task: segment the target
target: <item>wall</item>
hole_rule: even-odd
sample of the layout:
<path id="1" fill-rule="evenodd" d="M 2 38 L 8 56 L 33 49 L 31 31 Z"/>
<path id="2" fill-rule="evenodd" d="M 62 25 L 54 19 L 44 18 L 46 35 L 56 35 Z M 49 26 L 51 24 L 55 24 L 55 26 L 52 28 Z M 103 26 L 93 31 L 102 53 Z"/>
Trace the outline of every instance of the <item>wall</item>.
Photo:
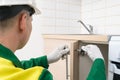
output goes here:
<path id="1" fill-rule="evenodd" d="M 40 19 L 41 32 L 45 34 L 78 34 L 82 33 L 84 34 L 88 33 L 83 26 L 80 23 L 76 22 L 80 19 L 86 24 L 91 24 L 94 28 L 94 33 L 99 34 L 117 35 L 120 34 L 119 29 L 120 31 L 120 22 L 119 24 L 120 18 L 120 9 L 119 11 L 120 5 L 120 0 L 51 0 L 40 0 L 40 4 L 42 12 Z"/>
<path id="2" fill-rule="evenodd" d="M 68 34 L 73 33 L 75 34 L 80 33 L 80 24 L 77 22 L 80 18 L 80 0 L 51 0 L 53 1 L 49 0 L 40 0 L 39 6 L 40 4 L 42 13 L 40 19 L 40 23 L 41 29 L 40 29 L 42 33 L 47 34 Z"/>
<path id="3" fill-rule="evenodd" d="M 120 33 L 119 29 L 120 31 L 120 0 L 82 0 L 81 3 L 81 19 L 86 23 L 90 24 L 94 26 L 94 32 L 100 34 L 106 34 L 119 35 Z"/>

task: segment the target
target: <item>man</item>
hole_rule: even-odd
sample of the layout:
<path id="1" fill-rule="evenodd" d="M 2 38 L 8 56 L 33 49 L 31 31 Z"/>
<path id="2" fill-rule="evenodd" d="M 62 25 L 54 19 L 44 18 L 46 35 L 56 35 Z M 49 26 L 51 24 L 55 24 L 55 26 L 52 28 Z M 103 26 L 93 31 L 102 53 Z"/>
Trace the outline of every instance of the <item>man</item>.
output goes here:
<path id="1" fill-rule="evenodd" d="M 87 78 L 85 79 L 88 80 L 106 80 L 106 76 L 105 69 L 104 59 L 100 50 L 96 45 L 85 45 L 87 46 L 82 46 L 82 50 L 83 50 L 88 53 L 86 54 L 92 59 L 93 63 L 91 69 Z"/>
<path id="2" fill-rule="evenodd" d="M 28 61 L 24 61 L 20 62 L 16 56 L 14 54 L 15 51 L 24 47 L 28 40 L 32 29 L 32 23 L 31 25 L 32 20 L 32 16 L 35 12 L 35 14 L 39 14 L 40 13 L 39 9 L 36 8 L 34 0 L 0 0 L 0 80 L 53 80 L 52 74 L 47 70 L 49 64 L 54 62 L 60 59 L 62 55 L 64 55 L 68 53 L 69 51 L 68 47 L 65 45 L 62 46 L 56 49 L 50 54 L 48 56 L 44 56 L 32 59 Z"/>

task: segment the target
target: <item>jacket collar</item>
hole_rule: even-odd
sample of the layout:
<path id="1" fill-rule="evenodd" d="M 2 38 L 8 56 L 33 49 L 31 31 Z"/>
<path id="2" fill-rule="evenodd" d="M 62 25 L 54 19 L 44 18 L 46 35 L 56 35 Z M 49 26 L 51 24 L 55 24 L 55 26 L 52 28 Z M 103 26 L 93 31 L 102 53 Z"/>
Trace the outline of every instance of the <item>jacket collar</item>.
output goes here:
<path id="1" fill-rule="evenodd" d="M 21 62 L 19 60 L 14 54 L 11 50 L 0 44 L 0 57 L 10 60 L 16 67 L 22 68 Z"/>

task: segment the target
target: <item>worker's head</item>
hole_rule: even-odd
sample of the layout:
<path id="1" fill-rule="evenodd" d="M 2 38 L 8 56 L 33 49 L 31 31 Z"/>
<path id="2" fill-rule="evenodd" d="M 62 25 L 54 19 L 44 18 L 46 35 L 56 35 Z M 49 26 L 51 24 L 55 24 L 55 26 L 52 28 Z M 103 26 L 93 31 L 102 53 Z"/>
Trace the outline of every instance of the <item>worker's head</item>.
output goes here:
<path id="1" fill-rule="evenodd" d="M 10 33 L 8 32 L 13 31 L 16 36 L 14 36 L 18 38 L 18 42 L 19 44 L 18 48 L 22 48 L 26 43 L 28 41 L 32 28 L 32 23 L 31 25 L 32 17 L 32 16 L 35 12 L 35 14 L 39 14 L 41 12 L 36 8 L 35 3 L 34 1 L 36 0 L 0 0 L 0 36 L 2 32 L 2 36 L 4 34 L 10 35 L 6 33 Z"/>

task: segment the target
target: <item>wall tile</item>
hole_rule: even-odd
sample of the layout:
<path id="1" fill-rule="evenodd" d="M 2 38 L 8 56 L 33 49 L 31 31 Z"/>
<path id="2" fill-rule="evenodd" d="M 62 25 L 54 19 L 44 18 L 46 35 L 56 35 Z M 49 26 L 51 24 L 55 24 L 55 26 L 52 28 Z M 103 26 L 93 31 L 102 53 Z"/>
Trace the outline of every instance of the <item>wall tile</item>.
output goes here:
<path id="1" fill-rule="evenodd" d="M 114 35 L 120 35 L 120 27 L 118 26 L 114 26 L 116 25 L 112 26 L 105 27 L 105 34 Z"/>
<path id="2" fill-rule="evenodd" d="M 62 11 L 56 11 L 56 18 L 59 19 L 59 18 L 65 20 L 63 19 L 68 19 L 68 15 L 69 17 L 68 12 Z"/>
<path id="3" fill-rule="evenodd" d="M 85 12 L 93 10 L 92 9 L 92 4 L 88 4 L 86 5 L 82 4 L 81 7 L 81 12 Z"/>
<path id="4" fill-rule="evenodd" d="M 53 26 L 44 26 L 46 27 L 42 26 L 44 27 L 40 27 L 40 32 L 43 34 L 54 34 L 55 32 L 55 27 Z"/>
<path id="5" fill-rule="evenodd" d="M 79 26 L 70 26 L 69 29 L 69 34 L 79 34 L 83 31 L 81 31 L 80 23 Z"/>
<path id="6" fill-rule="evenodd" d="M 92 7 L 92 8 L 90 7 L 89 9 L 85 9 L 88 7 L 86 7 L 88 3 L 87 2 L 88 1 L 85 2 L 82 0 L 84 3 L 82 3 L 81 12 L 81 17 L 83 21 L 92 25 L 93 25 L 95 30 L 94 29 L 95 33 L 102 34 L 109 34 L 107 35 L 112 34 L 120 34 L 120 32 L 118 31 L 120 28 L 119 29 L 120 23 L 119 24 L 120 19 L 120 0 L 92 0 L 91 4 L 89 1 L 89 5 L 93 6 Z M 90 11 L 87 11 L 88 10 Z"/>
<path id="7" fill-rule="evenodd" d="M 119 6 L 109 7 L 107 9 L 107 16 L 114 16 L 119 15 L 120 17 L 120 4 Z"/>
<path id="8" fill-rule="evenodd" d="M 120 5 L 120 0 L 106 0 L 106 3 L 107 7 L 113 6 Z"/>
<path id="9" fill-rule="evenodd" d="M 56 27 L 55 30 L 55 34 L 69 34 L 68 30 L 69 32 L 68 27 L 69 26 L 58 26 L 60 27 Z"/>
<path id="10" fill-rule="evenodd" d="M 47 0 L 41 0 L 41 1 L 40 5 L 41 3 L 42 12 L 40 22 L 42 27 L 45 27 L 41 29 L 47 29 L 42 31 L 44 33 L 64 34 L 71 34 L 71 30 L 72 32 L 73 30 L 72 34 L 73 33 L 77 31 L 74 31 L 78 29 L 74 29 L 74 26 L 77 26 L 78 28 L 78 24 L 77 22 L 80 18 L 80 7 L 81 5 L 80 0 L 53 0 L 55 1 Z"/>
<path id="11" fill-rule="evenodd" d="M 56 16 L 55 17 L 56 13 L 54 10 L 42 10 L 42 13 L 39 15 L 42 17 L 48 17 L 55 18 Z"/>
<path id="12" fill-rule="evenodd" d="M 59 10 L 64 11 L 68 11 L 68 7 L 69 7 L 67 3 L 61 3 L 57 2 L 56 5 L 56 10 L 59 11 Z"/>
<path id="13" fill-rule="evenodd" d="M 45 33 L 57 33 L 61 34 L 63 33 L 70 34 L 87 33 L 87 32 L 81 24 L 76 21 L 81 20 L 84 22 L 84 23 L 92 25 L 94 28 L 94 32 L 97 34 L 115 34 L 120 33 L 118 30 L 120 25 L 119 20 L 120 22 L 120 0 L 52 0 L 54 1 L 48 0 L 41 0 L 41 7 L 40 5 L 42 12 L 40 22 L 42 27 L 50 28 L 46 30 L 45 29 Z M 49 30 L 51 31 L 46 31 Z M 52 26 L 52 30 L 51 28 Z M 119 27 L 116 27 L 117 26 Z M 112 29 L 114 30 L 111 30 Z"/>
<path id="14" fill-rule="evenodd" d="M 105 8 L 105 4 L 106 6 L 105 1 L 106 0 L 92 0 L 92 9 L 94 10 L 98 9 Z"/>
<path id="15" fill-rule="evenodd" d="M 120 16 L 112 16 L 108 19 L 110 19 L 110 23 L 108 24 L 113 25 L 117 25 L 115 24 L 120 25 Z"/>

